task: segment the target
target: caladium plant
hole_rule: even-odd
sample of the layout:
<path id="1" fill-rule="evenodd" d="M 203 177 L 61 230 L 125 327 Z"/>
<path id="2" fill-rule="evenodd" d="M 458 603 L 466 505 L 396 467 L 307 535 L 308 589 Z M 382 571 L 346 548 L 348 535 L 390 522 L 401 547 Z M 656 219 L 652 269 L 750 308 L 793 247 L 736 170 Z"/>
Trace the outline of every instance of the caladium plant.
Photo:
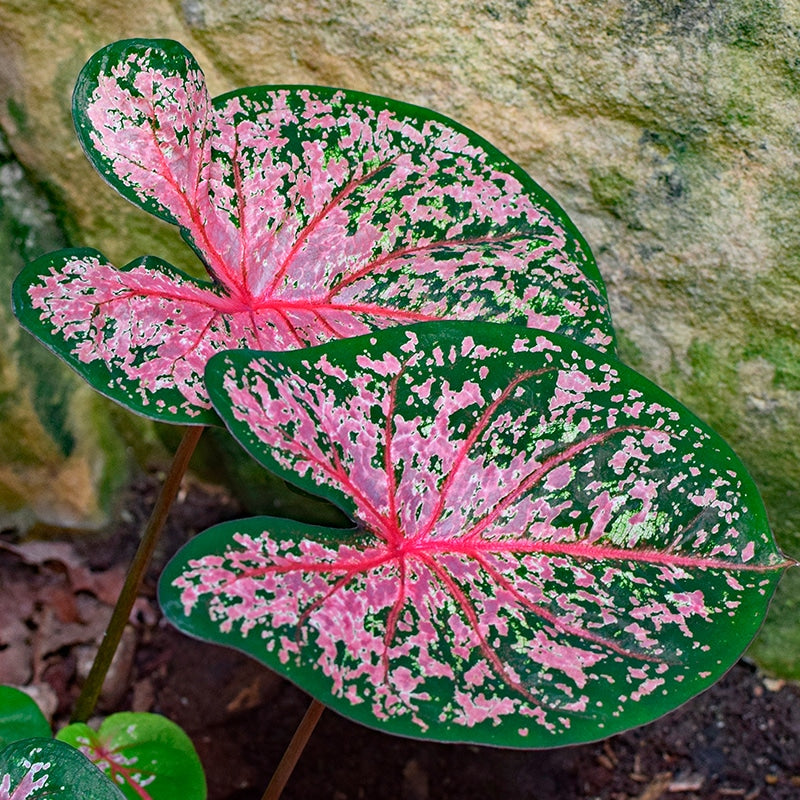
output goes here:
<path id="1" fill-rule="evenodd" d="M 522 747 L 554 746 L 594 739 L 654 719 L 711 684 L 739 657 L 760 624 L 785 562 L 775 546 L 757 490 L 739 460 L 719 437 L 664 392 L 625 366 L 558 335 L 487 324 L 450 322 L 398 328 L 301 351 L 278 353 L 239 351 L 216 355 L 205 374 L 215 408 L 238 441 L 269 470 L 338 504 L 357 524 L 348 532 L 264 517 L 216 525 L 186 544 L 163 572 L 158 595 L 167 618 L 188 634 L 241 649 L 293 680 L 332 708 L 363 723 L 408 736 Z"/>
<path id="2" fill-rule="evenodd" d="M 190 738 L 179 726 L 159 714 L 136 712 L 115 713 L 103 720 L 97 731 L 83 723 L 70 724 L 58 731 L 55 741 L 51 741 L 50 725 L 37 705 L 28 695 L 13 687 L 0 685 L 0 800 L 20 800 L 24 797 L 51 797 L 104 799 L 125 797 L 131 800 L 204 800 L 206 793 L 205 775 L 198 755 Z M 3 794 L 3 786 L 12 794 Z"/>
<path id="3" fill-rule="evenodd" d="M 94 800 L 126 800 L 121 791 L 82 754 L 66 743 L 46 738 L 29 738 L 13 742 L 0 751 L 0 800 L 74 800 L 79 797 Z"/>
<path id="4" fill-rule="evenodd" d="M 517 166 L 477 135 L 435 112 L 356 92 L 316 87 L 258 87 L 238 90 L 211 100 L 198 62 L 180 44 L 167 40 L 125 40 L 100 50 L 85 66 L 75 87 L 73 112 L 80 141 L 94 166 L 122 195 L 146 211 L 177 225 L 210 274 L 211 282 L 198 280 L 158 258 L 147 256 L 117 270 L 95 249 L 64 250 L 44 256 L 24 269 L 14 287 L 14 306 L 21 323 L 104 393 L 143 415 L 178 423 L 215 423 L 201 375 L 209 356 L 227 348 L 292 349 L 402 323 L 444 318 L 478 318 L 558 331 L 604 350 L 614 345 L 603 284 L 586 243 L 558 205 Z"/>
<path id="5" fill-rule="evenodd" d="M 205 775 L 194 745 L 181 728 L 163 716 L 149 713 L 123 712 L 108 716 L 96 731 L 84 723 L 74 723 L 59 731 L 56 738 L 75 747 L 115 784 L 129 800 L 204 800 L 206 793 Z"/>
<path id="6" fill-rule="evenodd" d="M 292 349 L 402 323 L 445 318 L 476 318 L 559 331 L 603 350 L 614 347 L 605 288 L 587 245 L 560 207 L 517 166 L 480 137 L 441 115 L 401 103 L 356 92 L 318 87 L 252 87 L 211 99 L 200 67 L 190 53 L 175 41 L 135 39 L 114 43 L 94 54 L 79 75 L 73 98 L 73 115 L 82 148 L 103 177 L 129 201 L 178 227 L 210 275 L 202 281 L 152 255 L 117 269 L 96 249 L 68 249 L 45 255 L 22 270 L 13 287 L 14 310 L 23 326 L 85 377 L 96 389 L 138 413 L 160 420 L 197 426 L 185 436 L 141 542 L 107 632 L 75 710 L 76 720 L 88 718 L 131 608 L 142 575 L 202 425 L 218 423 L 202 379 L 205 363 L 214 352 L 237 347 Z"/>

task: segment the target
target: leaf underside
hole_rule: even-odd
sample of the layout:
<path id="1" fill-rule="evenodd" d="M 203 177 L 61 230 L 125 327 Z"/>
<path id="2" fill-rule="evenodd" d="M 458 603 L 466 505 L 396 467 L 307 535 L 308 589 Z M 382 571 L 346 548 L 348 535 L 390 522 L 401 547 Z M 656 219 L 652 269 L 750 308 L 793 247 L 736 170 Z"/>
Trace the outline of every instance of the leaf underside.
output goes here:
<path id="1" fill-rule="evenodd" d="M 125 800 L 124 795 L 94 766 L 83 755 L 66 743 L 47 738 L 31 738 L 12 743 L 0 752 L 0 800 L 74 800 L 79 797 L 94 800 Z"/>
<path id="2" fill-rule="evenodd" d="M 84 67 L 74 93 L 74 115 L 79 137 L 91 162 L 122 195 L 149 212 L 178 226 L 214 280 L 201 282 L 155 258 L 146 257 L 117 270 L 96 250 L 66 250 L 46 256 L 25 268 L 14 288 L 15 311 L 24 325 L 104 393 L 147 416 L 188 423 L 214 422 L 201 374 L 212 353 L 240 347 L 276 350 L 295 349 L 394 325 L 446 318 L 501 322 L 559 332 L 603 350 L 614 346 L 604 286 L 586 243 L 558 205 L 518 167 L 476 134 L 433 112 L 375 96 L 323 87 L 252 87 L 210 100 L 200 66 L 181 45 L 165 40 L 127 40 L 102 49 Z"/>
<path id="3" fill-rule="evenodd" d="M 78 749 L 131 800 L 146 798 L 150 800 L 203 800 L 206 796 L 205 776 L 198 756 L 191 741 L 181 728 L 163 716 L 147 713 L 123 712 L 108 716 L 97 731 L 83 723 L 73 723 L 59 731 L 58 738 Z"/>
<path id="4" fill-rule="evenodd" d="M 742 465 L 722 440 L 661 390 L 624 366 L 559 336 L 480 323 L 437 323 L 389 330 L 300 352 L 282 353 L 231 352 L 212 358 L 205 377 L 216 409 L 239 442 L 269 470 L 340 505 L 357 523 L 354 531 L 335 531 L 264 517 L 213 527 L 188 543 L 165 569 L 159 600 L 169 620 L 191 635 L 238 648 L 258 658 L 349 718 L 401 735 L 519 747 L 557 746 L 596 739 L 658 717 L 709 685 L 733 663 L 754 636 L 785 563 L 774 545 L 757 491 Z"/>

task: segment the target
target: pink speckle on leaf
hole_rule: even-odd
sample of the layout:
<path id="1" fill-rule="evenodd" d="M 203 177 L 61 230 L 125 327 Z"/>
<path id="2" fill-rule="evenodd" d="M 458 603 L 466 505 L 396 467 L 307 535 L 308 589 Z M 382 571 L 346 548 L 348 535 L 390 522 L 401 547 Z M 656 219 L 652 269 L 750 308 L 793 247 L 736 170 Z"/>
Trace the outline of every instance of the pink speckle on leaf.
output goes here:
<path id="1" fill-rule="evenodd" d="M 547 489 L 556 490 L 562 489 L 569 485 L 572 478 L 572 467 L 568 464 L 562 464 L 551 471 L 548 475 L 546 481 Z"/>
<path id="2" fill-rule="evenodd" d="M 29 762 L 30 766 L 16 787 L 11 787 L 11 778 L 9 774 L 2 775 L 0 782 L 0 800 L 25 800 L 38 794 L 38 790 L 45 788 L 50 778 L 49 770 L 53 765 L 48 762 Z"/>

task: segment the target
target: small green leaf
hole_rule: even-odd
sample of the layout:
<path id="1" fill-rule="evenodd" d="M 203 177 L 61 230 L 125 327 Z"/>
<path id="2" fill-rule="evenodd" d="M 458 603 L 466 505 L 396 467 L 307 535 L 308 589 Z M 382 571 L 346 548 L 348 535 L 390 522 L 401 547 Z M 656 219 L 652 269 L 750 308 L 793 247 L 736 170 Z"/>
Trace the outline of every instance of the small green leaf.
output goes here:
<path id="1" fill-rule="evenodd" d="M 0 800 L 99 800 L 124 800 L 124 795 L 94 766 L 82 754 L 66 743 L 47 738 L 30 738 L 10 744 L 0 752 Z"/>
<path id="2" fill-rule="evenodd" d="M 97 731 L 82 723 L 75 723 L 64 728 L 57 734 L 57 738 L 76 747 L 119 787 L 124 795 L 132 800 L 203 800 L 206 796 L 206 784 L 203 769 L 192 742 L 179 726 L 158 714 L 123 712 L 108 717 Z"/>
<path id="3" fill-rule="evenodd" d="M 50 725 L 34 701 L 24 692 L 9 686 L 0 686 L 0 749 L 6 745 L 19 740 L 34 737 L 41 737 L 48 738 L 51 734 Z"/>

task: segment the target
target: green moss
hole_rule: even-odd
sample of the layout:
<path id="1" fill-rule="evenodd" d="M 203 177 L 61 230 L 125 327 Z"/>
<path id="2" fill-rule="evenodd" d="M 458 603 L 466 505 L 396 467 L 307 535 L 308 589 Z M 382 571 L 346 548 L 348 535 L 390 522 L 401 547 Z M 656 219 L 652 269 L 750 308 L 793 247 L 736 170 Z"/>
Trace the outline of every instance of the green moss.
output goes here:
<path id="1" fill-rule="evenodd" d="M 739 126 L 746 127 L 758 122 L 760 113 L 759 108 L 753 99 L 749 96 L 739 93 L 728 98 L 726 102 L 724 114 L 724 121 L 727 126 L 735 125 Z"/>
<path id="2" fill-rule="evenodd" d="M 75 411 L 80 419 L 80 424 L 73 423 L 74 428 L 91 443 L 91 450 L 95 452 L 102 461 L 96 485 L 98 504 L 105 511 L 112 508 L 116 499 L 130 478 L 132 467 L 132 459 L 118 428 L 114 423 L 114 417 L 108 410 L 116 404 L 93 391 Z M 130 430 L 144 428 L 150 424 L 141 418 L 126 419 L 124 426 Z"/>
<path id="3" fill-rule="evenodd" d="M 800 475 L 795 443 L 800 440 L 797 429 L 790 431 L 761 429 L 762 437 L 751 443 L 747 453 L 753 477 L 760 490 L 767 509 L 770 522 L 779 544 L 791 557 L 800 558 Z M 760 445 L 764 452 L 757 453 Z M 787 432 L 790 438 L 785 439 Z"/>
<path id="4" fill-rule="evenodd" d="M 71 41 L 65 47 L 58 49 L 58 67 L 53 74 L 51 93 L 53 97 L 63 99 L 58 106 L 60 113 L 59 119 L 54 121 L 62 130 L 74 131 L 73 125 L 71 101 L 72 94 L 76 81 L 85 61 L 85 55 L 81 42 Z"/>
<path id="5" fill-rule="evenodd" d="M 758 337 L 756 341 L 750 343 L 745 352 L 746 356 L 751 358 L 761 356 L 775 367 L 773 386 L 793 391 L 800 391 L 800 342 L 795 335 L 777 335 L 766 337 L 766 341 L 758 341 L 762 336 Z"/>
<path id="6" fill-rule="evenodd" d="M 773 226 L 773 240 L 778 251 L 778 261 L 772 268 L 755 278 L 747 287 L 741 313 L 746 315 L 744 327 L 748 338 L 743 350 L 743 356 L 748 359 L 763 358 L 774 367 L 773 388 L 800 392 L 800 340 L 797 331 L 800 326 L 800 234 L 795 220 L 791 225 L 788 216 L 783 220 L 772 214 L 769 223 Z"/>
<path id="7" fill-rule="evenodd" d="M 7 101 L 7 110 L 10 117 L 20 130 L 25 130 L 27 126 L 27 115 L 24 106 L 18 102 L 15 98 L 9 97 Z"/>
<path id="8" fill-rule="evenodd" d="M 620 219 L 630 216 L 632 206 L 635 199 L 635 182 L 614 168 L 603 170 L 592 168 L 589 172 L 589 184 L 593 198 L 598 205 Z"/>
<path id="9" fill-rule="evenodd" d="M 668 214 L 670 235 L 696 235 L 698 223 L 709 211 L 712 202 L 707 187 L 713 184 L 720 167 L 719 155 L 709 141 L 706 131 L 689 117 L 675 119 L 675 129 L 645 129 L 639 139 L 639 162 L 647 165 L 648 176 L 637 189 L 637 213 L 645 230 L 662 229 Z"/>
<path id="10" fill-rule="evenodd" d="M 799 282 L 797 268 L 800 264 L 800 227 L 797 223 L 798 209 L 800 209 L 800 167 L 794 166 L 772 173 L 761 185 L 759 202 L 763 212 L 760 222 L 769 233 L 774 245 L 777 264 L 773 268 L 760 282 L 770 292 L 784 288 L 788 277 L 796 287 Z M 800 147 L 800 138 L 794 144 Z"/>
<path id="11" fill-rule="evenodd" d="M 775 36 L 782 22 L 781 4 L 775 0 L 729 0 L 721 4 L 725 10 L 718 27 L 718 35 L 734 46 L 746 50 L 751 50 L 768 44 Z"/>
<path id="12" fill-rule="evenodd" d="M 767 621 L 749 651 L 750 655 L 767 671 L 788 679 L 800 680 L 800 626 L 797 621 L 800 617 L 800 569 L 795 567 L 788 570 L 779 585 L 770 607 Z"/>
<path id="13" fill-rule="evenodd" d="M 781 84 L 788 92 L 794 95 L 800 94 L 800 57 L 793 52 L 783 56 L 780 63 L 782 80 Z"/>
<path id="14" fill-rule="evenodd" d="M 747 466 L 760 489 L 779 543 L 793 553 L 800 556 L 800 465 L 795 445 L 800 439 L 800 422 L 786 414 L 757 413 L 749 410 L 740 385 L 738 365 L 757 355 L 764 355 L 764 351 L 743 353 L 729 347 L 723 348 L 709 341 L 694 339 L 687 352 L 691 375 L 672 376 L 670 389 L 699 416 L 711 424 L 731 445 Z M 797 352 L 800 346 L 777 341 L 773 355 L 787 368 L 780 382 L 797 381 L 797 368 L 792 362 L 792 352 Z"/>
<path id="15" fill-rule="evenodd" d="M 696 414 L 716 429 L 726 439 L 738 439 L 739 416 L 738 409 L 732 401 L 737 395 L 739 383 L 736 362 L 730 356 L 729 349 L 722 350 L 714 342 L 697 337 L 691 341 L 686 354 L 689 372 L 675 361 L 664 379 L 665 387 L 677 396 Z"/>
<path id="16" fill-rule="evenodd" d="M 75 445 L 75 437 L 68 424 L 68 410 L 71 397 L 74 395 L 75 381 L 72 375 L 56 361 L 55 356 L 44 348 L 26 333 L 20 341 L 20 363 L 23 380 L 30 384 L 33 405 L 39 418 L 65 457 L 73 452 Z"/>
<path id="17" fill-rule="evenodd" d="M 719 41 L 747 50 L 759 47 L 769 42 L 782 23 L 782 9 L 778 0 L 664 0 L 658 3 L 653 3 L 646 0 L 628 0 L 628 25 L 652 37 L 661 36 L 666 29 L 671 36 L 681 36 L 702 42 Z"/>
<path id="18" fill-rule="evenodd" d="M 624 331 L 617 329 L 617 351 L 619 359 L 632 368 L 640 372 L 647 371 L 647 366 L 642 351 L 636 342 Z"/>

